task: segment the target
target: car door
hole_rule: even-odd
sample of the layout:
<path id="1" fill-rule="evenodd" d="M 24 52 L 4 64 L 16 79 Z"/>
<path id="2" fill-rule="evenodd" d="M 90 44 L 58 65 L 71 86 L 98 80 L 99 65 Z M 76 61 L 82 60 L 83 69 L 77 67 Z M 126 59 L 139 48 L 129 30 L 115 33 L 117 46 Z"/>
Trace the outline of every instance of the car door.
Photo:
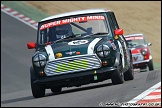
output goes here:
<path id="1" fill-rule="evenodd" d="M 119 35 L 119 37 L 117 41 L 118 41 L 118 43 L 122 57 L 122 60 L 123 68 L 125 68 L 128 62 L 127 57 L 128 52 L 127 49 L 126 41 L 123 35 Z M 119 25 L 118 24 L 114 13 L 112 12 L 110 12 L 109 16 L 110 14 L 110 18 L 112 22 L 111 26 L 112 24 L 112 29 L 117 30 L 115 29 L 119 29 Z"/>

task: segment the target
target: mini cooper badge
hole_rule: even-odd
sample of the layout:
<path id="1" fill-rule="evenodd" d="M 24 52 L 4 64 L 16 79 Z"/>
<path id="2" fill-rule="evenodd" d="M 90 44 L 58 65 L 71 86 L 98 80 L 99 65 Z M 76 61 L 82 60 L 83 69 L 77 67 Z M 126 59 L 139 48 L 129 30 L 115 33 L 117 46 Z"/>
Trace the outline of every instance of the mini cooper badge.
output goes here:
<path id="1" fill-rule="evenodd" d="M 71 52 L 67 52 L 65 53 L 71 55 L 77 52 L 75 51 L 69 51 Z"/>

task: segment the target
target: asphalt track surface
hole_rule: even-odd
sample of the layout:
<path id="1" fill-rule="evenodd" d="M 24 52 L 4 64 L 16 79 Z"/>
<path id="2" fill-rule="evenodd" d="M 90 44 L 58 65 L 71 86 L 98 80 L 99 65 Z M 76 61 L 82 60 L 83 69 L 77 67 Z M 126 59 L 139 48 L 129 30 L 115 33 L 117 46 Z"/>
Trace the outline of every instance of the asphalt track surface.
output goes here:
<path id="1" fill-rule="evenodd" d="M 86 85 L 79 87 L 63 88 L 62 93 L 53 94 L 50 90 L 46 90 L 46 96 L 42 98 L 33 98 L 30 87 L 30 82 L 29 71 L 31 64 L 31 58 L 34 53 L 34 50 L 30 50 L 26 47 L 27 42 L 36 41 L 36 30 L 29 26 L 9 16 L 1 11 L 1 106 L 4 107 L 98 107 L 101 102 L 105 103 L 110 102 L 127 102 L 129 101 L 149 88 L 154 85 L 161 81 L 161 69 L 153 71 L 147 72 L 135 73 L 135 79 L 131 81 L 127 81 L 122 84 L 116 85 L 112 85 L 111 80 L 107 80 L 102 82 Z"/>

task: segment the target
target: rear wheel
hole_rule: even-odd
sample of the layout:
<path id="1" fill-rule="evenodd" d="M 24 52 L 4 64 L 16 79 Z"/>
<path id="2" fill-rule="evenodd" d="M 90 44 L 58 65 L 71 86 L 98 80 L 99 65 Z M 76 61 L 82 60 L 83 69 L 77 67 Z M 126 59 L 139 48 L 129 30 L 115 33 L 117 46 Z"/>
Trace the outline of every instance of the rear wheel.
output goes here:
<path id="1" fill-rule="evenodd" d="M 122 62 L 120 58 L 119 63 L 119 65 L 118 65 L 116 70 L 112 73 L 111 79 L 113 84 L 115 85 L 116 84 L 120 84 L 124 83 L 124 75 L 122 70 L 123 70 L 122 66 Z"/>
<path id="2" fill-rule="evenodd" d="M 30 70 L 30 74 L 31 88 L 33 96 L 33 97 L 38 98 L 45 96 L 45 88 L 44 88 L 39 85 L 34 83 L 35 79 L 36 79 L 34 75 L 34 71 L 32 67 Z"/>
<path id="3" fill-rule="evenodd" d="M 124 80 L 126 81 L 135 79 L 134 78 L 134 73 L 133 68 L 132 59 L 130 59 L 130 66 L 128 70 L 124 73 Z"/>
<path id="4" fill-rule="evenodd" d="M 153 61 L 152 59 L 151 59 L 148 64 L 149 70 L 150 71 L 154 70 Z"/>

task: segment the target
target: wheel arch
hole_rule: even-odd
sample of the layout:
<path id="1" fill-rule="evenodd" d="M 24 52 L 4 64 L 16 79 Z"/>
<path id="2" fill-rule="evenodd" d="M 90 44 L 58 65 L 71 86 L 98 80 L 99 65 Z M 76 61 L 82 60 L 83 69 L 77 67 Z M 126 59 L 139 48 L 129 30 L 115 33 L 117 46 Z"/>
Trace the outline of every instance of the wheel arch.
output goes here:
<path id="1" fill-rule="evenodd" d="M 30 77 L 32 81 L 36 80 L 35 71 L 34 73 L 34 69 L 31 65 L 30 70 Z"/>
<path id="2" fill-rule="evenodd" d="M 117 52 L 116 57 L 115 63 L 114 66 L 118 66 L 119 64 L 119 60 L 121 59 L 122 61 L 122 56 L 120 52 Z"/>

